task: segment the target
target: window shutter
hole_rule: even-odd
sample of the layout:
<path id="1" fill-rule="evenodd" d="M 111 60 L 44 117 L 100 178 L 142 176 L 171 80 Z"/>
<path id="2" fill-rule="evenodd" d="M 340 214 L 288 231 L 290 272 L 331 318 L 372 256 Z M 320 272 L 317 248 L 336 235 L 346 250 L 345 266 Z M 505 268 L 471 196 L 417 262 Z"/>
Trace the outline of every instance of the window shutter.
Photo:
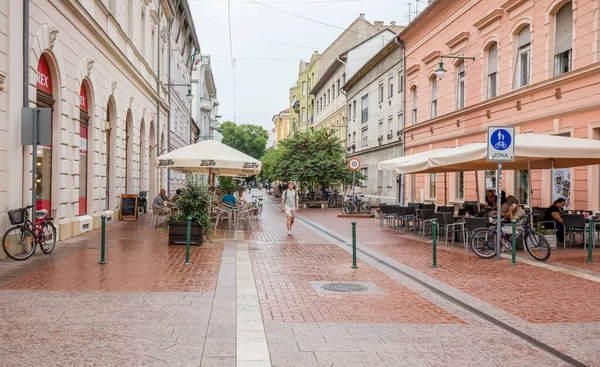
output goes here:
<path id="1" fill-rule="evenodd" d="M 487 74 L 489 75 L 497 72 L 498 70 L 498 52 L 497 43 L 495 43 L 489 47 L 488 52 L 488 70 Z"/>
<path id="2" fill-rule="evenodd" d="M 519 32 L 518 37 L 518 46 L 519 48 L 524 46 L 530 43 L 530 26 L 526 26 Z"/>
<path id="3" fill-rule="evenodd" d="M 570 2 L 564 5 L 560 8 L 556 14 L 556 21 L 555 44 L 555 50 L 554 55 L 559 54 L 568 50 L 572 48 L 572 36 L 573 22 L 572 3 Z"/>

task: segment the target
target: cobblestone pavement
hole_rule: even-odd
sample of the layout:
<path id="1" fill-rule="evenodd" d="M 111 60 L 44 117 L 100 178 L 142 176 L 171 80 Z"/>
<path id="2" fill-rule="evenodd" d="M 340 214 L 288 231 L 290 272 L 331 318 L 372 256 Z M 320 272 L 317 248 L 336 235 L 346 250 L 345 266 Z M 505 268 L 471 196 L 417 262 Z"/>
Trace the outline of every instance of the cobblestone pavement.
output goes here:
<path id="1" fill-rule="evenodd" d="M 149 215 L 138 222 L 119 222 L 108 225 L 107 265 L 99 265 L 99 231 L 92 232 L 60 243 L 52 255 L 37 254 L 27 262 L 0 260 L 0 366 L 221 366 L 252 367 L 273 366 L 559 366 L 578 365 L 600 366 L 600 318 L 594 308 L 599 300 L 599 268 L 578 263 L 582 248 L 556 251 L 546 267 L 521 262 L 514 268 L 508 261 L 482 260 L 464 252 L 464 248 L 439 245 L 439 269 L 430 269 L 431 245 L 409 234 L 380 228 L 378 219 L 358 219 L 359 268 L 353 270 L 350 251 L 351 219 L 337 218 L 338 210 L 301 210 L 291 236 L 287 235 L 284 217 L 273 198 L 267 195 L 260 227 L 251 232 L 217 231 L 211 243 L 192 248 L 190 268 L 183 265 L 185 247 L 166 245 L 166 232 L 149 229 Z M 367 287 L 367 292 L 335 292 L 322 289 L 324 282 L 346 282 Z"/>

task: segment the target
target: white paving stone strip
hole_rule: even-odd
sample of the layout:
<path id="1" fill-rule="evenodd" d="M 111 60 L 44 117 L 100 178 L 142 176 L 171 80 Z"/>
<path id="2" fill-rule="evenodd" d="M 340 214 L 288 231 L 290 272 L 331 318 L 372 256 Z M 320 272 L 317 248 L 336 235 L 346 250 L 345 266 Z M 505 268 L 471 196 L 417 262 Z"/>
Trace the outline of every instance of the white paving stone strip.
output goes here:
<path id="1" fill-rule="evenodd" d="M 516 261 L 518 266 L 519 261 L 520 262 L 530 265 L 561 273 L 577 277 L 596 282 L 600 282 L 600 277 L 591 274 L 585 273 L 578 269 L 575 269 L 558 266 L 543 262 L 535 260 L 527 259 L 522 257 L 518 257 Z M 502 254 L 502 257 L 506 259 L 511 259 L 511 255 L 506 254 Z"/>
<path id="2" fill-rule="evenodd" d="M 237 324 L 236 328 L 237 342 L 237 351 L 236 355 L 237 367 L 256 367 L 271 366 L 270 356 L 260 307 L 258 294 L 255 282 L 248 247 L 250 242 L 246 241 L 239 241 L 237 244 L 236 257 L 236 281 L 237 303 Z"/>

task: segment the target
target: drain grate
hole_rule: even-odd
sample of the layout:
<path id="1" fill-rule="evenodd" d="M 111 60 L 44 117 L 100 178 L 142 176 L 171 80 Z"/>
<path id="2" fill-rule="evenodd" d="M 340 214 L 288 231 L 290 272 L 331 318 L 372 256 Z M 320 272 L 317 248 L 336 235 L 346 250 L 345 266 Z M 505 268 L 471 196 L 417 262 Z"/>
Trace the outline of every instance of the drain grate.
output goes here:
<path id="1" fill-rule="evenodd" d="M 320 287 L 326 290 L 340 292 L 365 292 L 365 291 L 369 290 L 369 288 L 365 286 L 359 284 L 345 283 L 328 283 L 323 285 Z"/>

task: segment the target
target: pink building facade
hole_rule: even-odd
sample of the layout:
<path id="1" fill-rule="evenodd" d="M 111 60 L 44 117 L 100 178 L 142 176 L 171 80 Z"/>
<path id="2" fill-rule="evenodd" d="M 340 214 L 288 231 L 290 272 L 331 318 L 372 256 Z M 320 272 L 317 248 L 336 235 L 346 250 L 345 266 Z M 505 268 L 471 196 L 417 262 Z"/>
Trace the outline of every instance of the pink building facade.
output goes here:
<path id="1" fill-rule="evenodd" d="M 406 91 L 405 156 L 428 150 L 485 141 L 487 126 L 514 126 L 517 134 L 531 132 L 600 140 L 600 21 L 600 0 L 595 0 L 436 0 L 398 35 L 406 49 Z M 503 175 L 503 188 L 508 195 L 513 194 L 526 206 L 547 206 L 559 197 L 567 198 L 571 209 L 600 210 L 600 170 L 597 165 L 563 170 L 533 170 L 530 178 L 526 171 L 506 171 Z M 440 204 L 476 199 L 475 172 L 407 175 L 405 199 L 410 201 L 434 201 Z M 479 172 L 479 201 L 483 201 L 484 189 L 495 183 L 494 172 Z M 443 58 L 445 74 L 440 80 L 435 74 L 442 55 L 470 57 L 476 60 Z"/>

